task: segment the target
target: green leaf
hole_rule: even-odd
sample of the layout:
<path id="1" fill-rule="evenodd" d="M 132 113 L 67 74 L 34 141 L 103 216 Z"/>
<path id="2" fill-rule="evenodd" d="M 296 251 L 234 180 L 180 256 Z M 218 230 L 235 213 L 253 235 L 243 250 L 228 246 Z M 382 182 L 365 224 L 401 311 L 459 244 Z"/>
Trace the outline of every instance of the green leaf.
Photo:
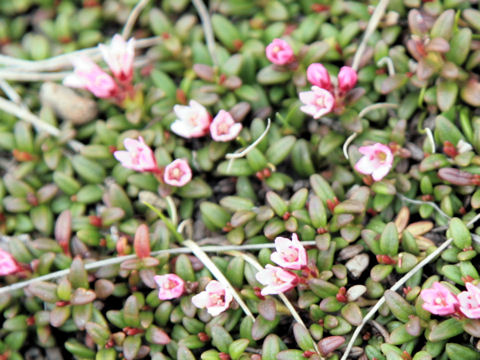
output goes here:
<path id="1" fill-rule="evenodd" d="M 460 359 L 465 360 L 476 360 L 480 359 L 480 353 L 470 347 L 465 346 L 455 343 L 447 343 L 445 349 L 447 355 L 450 360 L 456 360 Z"/>
<path id="2" fill-rule="evenodd" d="M 262 360 L 277 360 L 277 355 L 281 350 L 285 348 L 285 346 L 280 338 L 275 334 L 269 334 L 265 339 L 263 343 L 262 350 Z"/>
<path id="3" fill-rule="evenodd" d="M 279 316 L 276 317 L 274 321 L 269 321 L 262 317 L 263 316 L 258 316 L 255 320 L 255 321 L 252 327 L 252 338 L 255 340 L 259 340 L 263 338 L 272 332 L 278 324 L 280 320 Z"/>
<path id="4" fill-rule="evenodd" d="M 219 325 L 216 325 L 211 328 L 212 344 L 220 351 L 226 353 L 228 353 L 229 349 L 229 346 L 233 343 L 233 339 L 229 333 L 223 327 Z"/>
<path id="5" fill-rule="evenodd" d="M 264 85 L 270 85 L 281 84 L 287 82 L 292 76 L 291 72 L 287 71 L 278 71 L 274 65 L 270 65 L 263 68 L 257 73 L 257 80 L 259 84 Z"/>
<path id="6" fill-rule="evenodd" d="M 438 84 L 436 88 L 437 94 L 437 104 L 441 111 L 448 111 L 454 105 L 457 98 L 458 90 L 458 86 L 456 82 L 450 81 L 443 81 Z"/>
<path id="7" fill-rule="evenodd" d="M 451 142 L 455 147 L 460 139 L 465 140 L 464 136 L 456 126 L 449 120 L 445 117 L 440 115 L 435 118 L 435 136 L 439 141 L 442 145 L 446 141 Z"/>
<path id="8" fill-rule="evenodd" d="M 462 250 L 471 247 L 471 243 L 472 241 L 470 232 L 462 220 L 458 218 L 453 218 L 450 222 L 448 232 L 449 230 L 449 234 L 453 239 L 455 246 Z"/>
<path id="9" fill-rule="evenodd" d="M 214 14 L 211 19 L 213 29 L 216 36 L 220 41 L 224 45 L 230 50 L 236 50 L 236 45 L 235 47 L 237 41 L 241 40 L 240 34 L 236 26 L 225 17 L 218 14 Z"/>
<path id="10" fill-rule="evenodd" d="M 463 333 L 463 323 L 454 318 L 449 319 L 445 320 L 440 323 L 432 328 L 428 336 L 428 340 L 431 341 L 436 342 L 448 339 L 454 337 Z"/>
<path id="11" fill-rule="evenodd" d="M 390 290 L 386 290 L 384 294 L 387 306 L 389 307 L 392 313 L 396 318 L 405 323 L 409 320 L 409 316 L 414 314 L 414 308 L 401 296 L 395 292 Z"/>
<path id="12" fill-rule="evenodd" d="M 397 255 L 399 244 L 399 238 L 396 226 L 393 222 L 389 222 L 385 227 L 381 235 L 380 240 L 380 249 L 382 253 L 386 255 L 393 256 Z"/>

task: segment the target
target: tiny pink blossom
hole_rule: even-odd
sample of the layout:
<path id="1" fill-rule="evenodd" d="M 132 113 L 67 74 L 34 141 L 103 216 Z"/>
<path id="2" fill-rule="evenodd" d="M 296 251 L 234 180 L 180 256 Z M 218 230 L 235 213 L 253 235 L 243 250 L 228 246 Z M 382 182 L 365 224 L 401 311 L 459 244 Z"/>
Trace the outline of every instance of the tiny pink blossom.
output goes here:
<path id="1" fill-rule="evenodd" d="M 166 274 L 164 275 L 158 275 L 154 276 L 154 280 L 157 284 L 159 289 L 159 293 L 158 295 L 160 300 L 167 300 L 177 298 L 181 296 L 184 292 L 185 288 L 185 284 L 184 280 L 175 274 Z"/>
<path id="2" fill-rule="evenodd" d="M 74 65 L 74 73 L 65 77 L 63 84 L 70 87 L 85 89 L 89 91 L 99 98 L 108 98 L 115 97 L 119 91 L 118 87 L 113 78 L 105 72 L 95 63 L 90 58 L 84 57 L 74 58 L 72 61 Z"/>
<path id="3" fill-rule="evenodd" d="M 256 278 L 261 284 L 266 286 L 261 291 L 261 295 L 265 296 L 270 295 L 283 293 L 295 287 L 298 281 L 297 275 L 291 272 L 278 267 L 267 264 L 266 268 L 256 273 Z"/>
<path id="4" fill-rule="evenodd" d="M 223 284 L 215 280 L 211 280 L 207 285 L 204 291 L 192 297 L 192 304 L 198 308 L 206 308 L 208 313 L 213 316 L 216 316 L 228 309 L 229 306 L 233 298 L 232 294 L 228 290 Z"/>
<path id="5" fill-rule="evenodd" d="M 367 175 L 371 174 L 374 181 L 378 181 L 385 177 L 392 167 L 394 157 L 389 147 L 380 143 L 376 143 L 369 146 L 363 146 L 359 148 L 359 152 L 364 155 L 354 166 L 355 170 L 362 174 Z"/>
<path id="6" fill-rule="evenodd" d="M 275 240 L 275 244 L 276 252 L 272 253 L 270 258 L 273 262 L 286 269 L 299 270 L 307 265 L 307 254 L 305 249 L 298 239 L 297 235 L 294 233 L 292 236 L 292 240 L 282 237 L 277 237 Z"/>
<path id="7" fill-rule="evenodd" d="M 331 84 L 330 76 L 326 68 L 322 64 L 318 63 L 313 63 L 308 66 L 307 71 L 307 78 L 310 83 L 321 88 L 326 90 L 330 90 L 332 85 Z"/>
<path id="8" fill-rule="evenodd" d="M 457 297 L 446 287 L 438 282 L 433 283 L 433 288 L 425 289 L 420 292 L 420 296 L 424 302 L 422 307 L 433 314 L 445 316 L 455 313 L 456 309 L 455 308 L 458 303 Z"/>
<path id="9" fill-rule="evenodd" d="M 133 170 L 142 172 L 149 171 L 154 172 L 158 169 L 156 161 L 152 150 L 146 144 L 141 136 L 140 136 L 138 140 L 127 138 L 124 141 L 124 146 L 127 151 L 115 151 L 113 155 L 117 160 L 121 162 L 122 166 Z"/>
<path id="10" fill-rule="evenodd" d="M 13 257 L 12 255 L 5 251 L 0 249 L 0 276 L 3 276 L 15 273 L 21 270 L 21 268 Z"/>
<path id="11" fill-rule="evenodd" d="M 343 66 L 340 70 L 339 74 L 338 75 L 338 86 L 340 90 L 341 91 L 345 93 L 352 89 L 353 89 L 357 82 L 358 77 L 356 71 L 352 68 L 347 66 Z"/>
<path id="12" fill-rule="evenodd" d="M 220 110 L 218 114 L 215 117 L 210 125 L 210 133 L 213 140 L 219 142 L 227 142 L 232 140 L 236 138 L 242 129 L 242 123 L 236 123 L 230 113 L 224 110 Z"/>
<path id="13" fill-rule="evenodd" d="M 294 61 L 295 58 L 292 47 L 285 41 L 281 39 L 275 38 L 266 48 L 266 55 L 268 59 L 274 64 L 279 65 L 285 65 Z"/>
<path id="14" fill-rule="evenodd" d="M 327 114 L 331 112 L 335 105 L 335 100 L 332 94 L 328 91 L 317 86 L 312 86 L 311 91 L 300 92 L 299 97 L 301 101 L 304 105 L 300 107 L 300 110 L 312 116 L 314 119 L 318 119 Z"/>
<path id="15" fill-rule="evenodd" d="M 133 75 L 133 66 L 135 43 L 134 37 L 127 42 L 117 33 L 113 38 L 110 45 L 99 44 L 99 48 L 105 61 L 116 78 L 121 82 L 131 82 Z"/>
<path id="16" fill-rule="evenodd" d="M 480 319 L 480 289 L 476 286 L 469 282 L 466 283 L 467 290 L 460 293 L 457 297 L 460 304 L 460 311 L 467 317 L 473 319 Z"/>
<path id="17" fill-rule="evenodd" d="M 204 136 L 208 133 L 211 120 L 211 116 L 208 112 L 206 108 L 194 100 L 190 100 L 189 106 L 175 105 L 173 109 L 178 119 L 173 122 L 171 126 L 171 130 L 178 135 L 187 138 L 195 138 Z"/>
<path id="18" fill-rule="evenodd" d="M 192 171 L 187 161 L 183 159 L 178 159 L 167 165 L 164 171 L 164 182 L 169 185 L 176 187 L 181 187 L 187 184 L 191 180 L 192 176 Z"/>

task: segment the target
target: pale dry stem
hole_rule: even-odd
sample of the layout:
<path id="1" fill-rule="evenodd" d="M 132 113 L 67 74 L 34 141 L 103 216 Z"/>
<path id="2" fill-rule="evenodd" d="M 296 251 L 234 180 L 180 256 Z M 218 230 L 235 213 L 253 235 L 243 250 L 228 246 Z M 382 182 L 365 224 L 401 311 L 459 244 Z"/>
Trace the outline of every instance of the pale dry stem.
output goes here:
<path id="1" fill-rule="evenodd" d="M 134 25 L 137 19 L 141 12 L 148 4 L 150 0 L 139 0 L 139 1 L 132 10 L 129 15 L 123 29 L 122 34 L 122 36 L 126 41 L 130 35 Z"/>
<path id="2" fill-rule="evenodd" d="M 208 10 L 202 0 L 192 0 L 193 3 L 199 15 L 201 20 L 207 46 L 209 52 L 213 63 L 215 67 L 219 66 L 218 60 L 216 56 L 215 44 L 215 40 L 212 26 L 211 21 Z"/>
<path id="3" fill-rule="evenodd" d="M 352 67 L 356 72 L 360 64 L 361 59 L 366 49 L 367 43 L 373 33 L 376 29 L 380 20 L 383 16 L 390 0 L 380 0 L 371 17 L 365 31 L 364 36 L 355 54 L 353 61 Z"/>

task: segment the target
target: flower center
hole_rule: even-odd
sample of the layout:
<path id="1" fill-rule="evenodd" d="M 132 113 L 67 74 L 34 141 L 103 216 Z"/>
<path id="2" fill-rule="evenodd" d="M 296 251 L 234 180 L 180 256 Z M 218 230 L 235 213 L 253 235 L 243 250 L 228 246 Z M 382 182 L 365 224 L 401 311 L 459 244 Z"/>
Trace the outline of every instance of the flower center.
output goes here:
<path id="1" fill-rule="evenodd" d="M 277 53 L 281 50 L 279 46 L 275 46 L 273 49 L 273 52 L 276 53 Z"/>
<path id="2" fill-rule="evenodd" d="M 323 97 L 318 97 L 315 102 L 319 107 L 323 107 L 325 106 L 325 102 Z"/>
<path id="3" fill-rule="evenodd" d="M 225 301 L 224 300 L 225 296 L 223 295 L 215 294 L 211 294 L 210 297 L 210 301 L 212 305 L 216 305 L 221 306 L 225 305 Z"/>
<path id="4" fill-rule="evenodd" d="M 283 256 L 282 256 L 285 261 L 290 262 L 294 262 L 298 260 L 298 252 L 294 249 L 290 248 L 283 251 Z"/>
<path id="5" fill-rule="evenodd" d="M 198 118 L 197 114 L 192 114 L 189 118 L 189 120 L 193 127 L 197 126 L 198 124 Z"/>
<path id="6" fill-rule="evenodd" d="M 167 280 L 165 284 L 164 282 L 164 288 L 168 290 L 170 290 L 176 287 L 177 285 L 177 283 L 176 282 L 171 280 Z"/>
<path id="7" fill-rule="evenodd" d="M 435 298 L 435 300 L 434 301 L 436 305 L 447 305 L 445 301 L 442 297 L 438 296 L 440 297 Z"/>
<path id="8" fill-rule="evenodd" d="M 225 122 L 221 123 L 220 123 L 217 128 L 219 135 L 223 135 L 228 134 L 230 126 Z"/>
<path id="9" fill-rule="evenodd" d="M 387 156 L 385 152 L 381 151 L 377 151 L 376 154 L 375 153 L 377 159 L 381 161 L 379 162 L 384 162 L 386 160 Z"/>
<path id="10" fill-rule="evenodd" d="M 172 169 L 170 173 L 170 177 L 175 179 L 178 180 L 182 177 L 183 173 L 182 170 L 177 167 L 173 169 Z"/>
<path id="11" fill-rule="evenodd" d="M 130 152 L 131 158 L 132 163 L 136 165 L 138 165 L 140 162 L 140 152 L 136 150 L 134 150 Z"/>

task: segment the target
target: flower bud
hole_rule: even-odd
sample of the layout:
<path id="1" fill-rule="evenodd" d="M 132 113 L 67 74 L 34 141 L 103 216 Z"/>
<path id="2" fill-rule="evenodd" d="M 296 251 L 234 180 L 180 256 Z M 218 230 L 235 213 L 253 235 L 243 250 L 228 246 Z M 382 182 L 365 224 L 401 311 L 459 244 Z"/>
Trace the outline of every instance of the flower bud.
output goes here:
<path id="1" fill-rule="evenodd" d="M 326 68 L 322 64 L 316 63 L 312 63 L 314 64 L 309 65 L 307 69 L 307 79 L 311 84 L 319 87 L 326 90 L 330 90 L 331 84 L 330 76 Z"/>
<path id="2" fill-rule="evenodd" d="M 343 66 L 340 70 L 340 71 L 338 75 L 338 86 L 341 91 L 345 93 L 352 89 L 356 85 L 357 81 L 357 74 L 355 70 L 350 67 L 346 66 Z"/>

